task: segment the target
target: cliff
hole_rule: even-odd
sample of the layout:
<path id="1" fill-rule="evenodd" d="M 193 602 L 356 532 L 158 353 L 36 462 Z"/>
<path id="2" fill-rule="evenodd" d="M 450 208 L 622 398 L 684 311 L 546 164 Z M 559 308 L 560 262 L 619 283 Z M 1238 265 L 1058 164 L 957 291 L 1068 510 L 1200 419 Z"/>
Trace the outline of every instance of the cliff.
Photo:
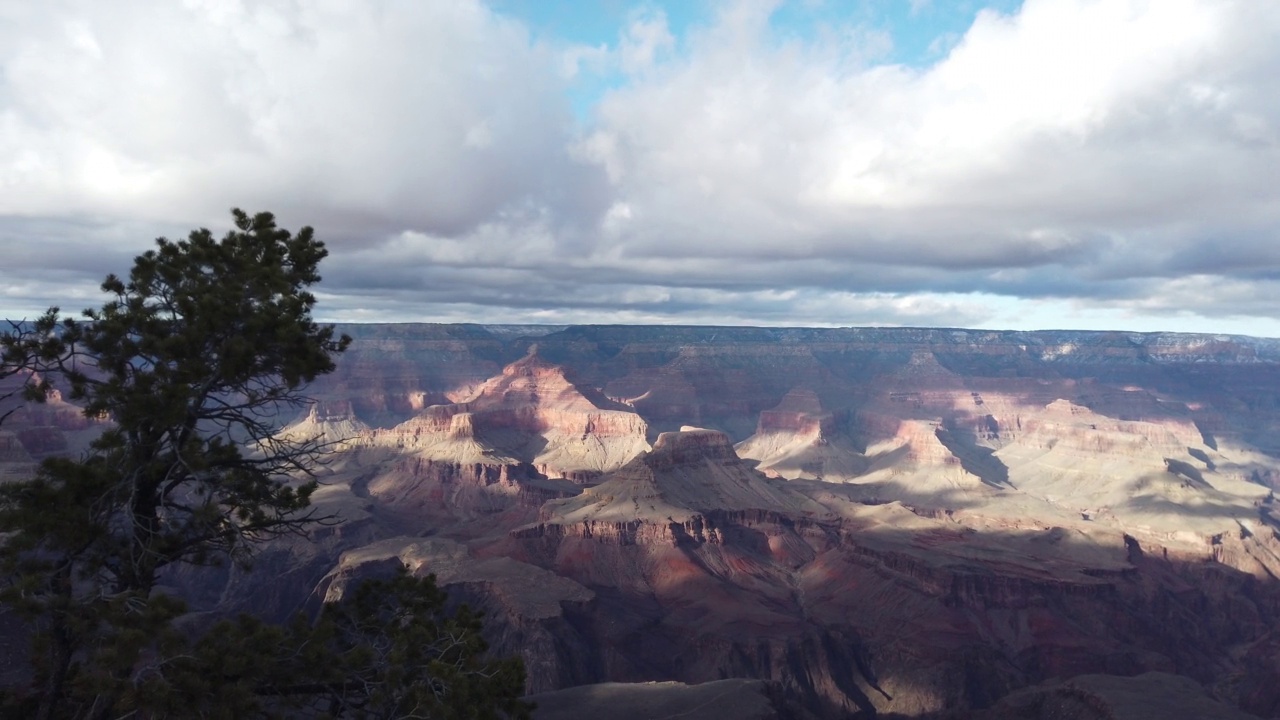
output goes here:
<path id="1" fill-rule="evenodd" d="M 316 543 L 281 541 L 263 552 L 256 574 L 216 571 L 172 579 L 201 611 L 255 610 L 276 617 L 336 593 L 355 579 L 402 564 L 440 576 L 454 598 L 484 608 L 491 647 L 524 656 L 532 693 L 597 682 L 678 682 L 690 687 L 725 678 L 756 678 L 769 693 L 820 717 L 859 717 L 1008 709 L 1001 699 L 1055 678 L 1173 673 L 1221 703 L 1266 716 L 1280 713 L 1273 680 L 1280 658 L 1280 511 L 1274 500 L 1280 464 L 1280 341 L 1230 336 L 1061 332 L 1021 333 L 940 329 L 612 327 L 548 328 L 404 325 L 343 327 L 355 340 L 336 373 L 313 386 L 318 402 L 284 431 L 336 443 L 314 500 L 342 521 L 316 531 Z M 3 469 L 29 473 L 34 458 L 71 449 L 102 426 L 64 403 L 29 410 L 0 437 Z M 1073 687 L 1039 685 L 1032 703 L 1111 703 L 1109 689 L 1083 679 Z"/>
<path id="2" fill-rule="evenodd" d="M 581 526 L 586 530 L 600 524 L 624 524 L 634 522 L 684 522 L 708 512 L 761 511 L 808 516 L 825 513 L 824 508 L 805 497 L 755 474 L 738 458 L 727 436 L 716 430 L 690 429 L 660 434 L 652 451 L 633 460 L 578 496 L 549 503 L 543 507 L 540 520 L 545 525 Z"/>
<path id="3" fill-rule="evenodd" d="M 501 582 L 484 578 L 453 583 L 454 591 L 493 611 L 497 646 L 524 652 L 533 691 L 606 680 L 703 682 L 724 677 L 753 677 L 820 716 L 924 713 L 990 706 L 1014 690 L 1057 676 L 1172 672 L 1256 713 L 1280 710 L 1253 668 L 1274 667 L 1278 650 L 1265 640 L 1280 608 L 1272 491 L 1280 473 L 1280 343 L 1255 338 L 1072 332 L 1015 333 L 954 330 L 574 327 L 540 330 L 402 326 L 356 338 L 362 380 L 321 386 L 322 394 L 341 396 L 364 384 L 385 399 L 350 399 L 352 415 L 371 426 L 352 452 L 389 454 L 367 465 L 367 495 L 402 533 L 444 535 L 466 548 L 466 565 L 505 558 L 588 589 L 591 601 L 558 600 L 559 612 L 516 611 Z M 427 348 L 442 365 L 427 369 L 406 348 Z M 394 393 L 404 416 L 389 423 L 387 406 Z M 396 390 L 376 370 L 385 355 Z"/>
<path id="4" fill-rule="evenodd" d="M 478 385 L 464 401 L 446 405 L 429 406 L 405 423 L 369 434 L 369 444 L 405 449 L 433 459 L 461 462 L 526 462 L 547 476 L 587 479 L 618 467 L 648 447 L 646 422 L 631 409 L 609 400 L 595 390 L 574 384 L 564 369 L 540 358 L 534 349 L 524 358 L 505 366 L 500 374 Z"/>

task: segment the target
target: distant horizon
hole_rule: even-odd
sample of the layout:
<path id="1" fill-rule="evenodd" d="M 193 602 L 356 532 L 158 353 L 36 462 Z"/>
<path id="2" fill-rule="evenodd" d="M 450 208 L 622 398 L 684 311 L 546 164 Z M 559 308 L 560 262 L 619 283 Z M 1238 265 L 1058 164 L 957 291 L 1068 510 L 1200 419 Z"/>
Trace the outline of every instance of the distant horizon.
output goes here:
<path id="1" fill-rule="evenodd" d="M 1139 330 L 1119 328 L 1072 328 L 1068 327 L 1012 328 L 975 327 L 949 325 L 803 324 L 767 324 L 672 321 L 658 322 L 486 322 L 467 320 L 337 320 L 316 315 L 314 322 L 339 326 L 403 326 L 424 325 L 447 326 L 474 326 L 484 328 L 529 328 L 548 329 L 549 333 L 575 327 L 630 327 L 707 328 L 785 330 L 919 330 L 956 331 L 980 333 L 1070 333 L 1160 335 L 1218 336 L 1280 341 L 1280 334 L 1274 336 L 1243 332 L 1180 330 Z M 0 324 L 28 322 L 34 320 L 37 315 L 33 316 L 0 318 Z M 79 313 L 67 313 L 63 308 L 62 317 L 80 317 Z"/>
<path id="2" fill-rule="evenodd" d="M 1036 329 L 980 328 L 956 326 L 864 325 L 762 325 L 740 324 L 666 323 L 502 323 L 406 321 L 396 322 L 361 321 L 357 322 L 317 320 L 317 322 L 339 326 L 389 326 L 404 325 L 475 326 L 483 328 L 526 328 L 549 329 L 548 334 L 575 327 L 694 328 L 723 329 L 794 330 L 924 330 L 948 332 L 991 333 L 997 334 L 1010 333 L 1024 334 L 1055 333 L 1160 335 L 1218 336 L 1222 337 L 1280 341 L 1280 337 L 1224 332 L 1197 332 L 1161 330 L 1143 331 L 1112 329 L 1041 328 Z"/>
<path id="3" fill-rule="evenodd" d="M 121 275 L 158 235 L 177 240 L 201 226 L 220 236 L 231 227 L 230 208 L 275 212 L 282 228 L 312 225 L 332 254 L 321 266 L 316 316 L 343 322 L 607 323 L 1008 328 L 1280 336 L 1280 107 L 1272 87 L 1280 72 L 1280 3 L 1122 0 L 616 0 L 444 0 L 428 3 L 254 3 L 48 0 L 0 9 L 0 251 L 0 316 L 33 316 L 52 304 L 71 309 L 100 304 L 97 286 L 109 271 Z"/>

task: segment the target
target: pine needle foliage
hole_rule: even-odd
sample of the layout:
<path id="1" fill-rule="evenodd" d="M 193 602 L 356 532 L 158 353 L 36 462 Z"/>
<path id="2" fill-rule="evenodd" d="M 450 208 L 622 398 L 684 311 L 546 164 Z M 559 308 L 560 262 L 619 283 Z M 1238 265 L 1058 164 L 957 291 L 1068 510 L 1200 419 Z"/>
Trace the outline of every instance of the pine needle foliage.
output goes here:
<path id="1" fill-rule="evenodd" d="M 62 318 L 58 307 L 0 337 L 4 373 L 23 375 L 28 400 L 40 401 L 55 384 L 90 417 L 108 420 L 107 428 L 80 458 L 51 458 L 41 464 L 33 480 L 0 485 L 0 567 L 8 581 L 0 598 L 30 620 L 35 633 L 36 717 L 108 717 L 149 654 L 159 652 L 170 623 L 183 612 L 181 602 L 154 593 L 161 571 L 176 563 L 246 562 L 255 544 L 283 534 L 300 534 L 319 518 L 307 509 L 316 485 L 310 474 L 327 450 L 320 441 L 280 439 L 278 419 L 309 401 L 302 391 L 308 382 L 334 369 L 334 358 L 350 341 L 310 318 L 316 299 L 308 288 L 321 279 L 316 268 L 328 252 L 309 226 L 294 234 L 277 226 L 272 214 L 233 211 L 234 228 L 220 239 L 203 228 L 178 241 L 158 238 L 155 248 L 136 258 L 127 279 L 109 275 L 101 286 L 109 298 L 100 308 L 85 310 L 80 318 Z"/>
<path id="2" fill-rule="evenodd" d="M 0 402 L 18 393 L 40 403 L 56 386 L 107 427 L 80 458 L 49 457 L 30 480 L 0 484 L 0 602 L 29 622 L 32 669 L 30 687 L 0 689 L 0 716 L 42 720 L 301 718 L 492 720 L 528 718 L 531 707 L 519 700 L 526 674 L 519 659 L 487 659 L 479 617 L 463 606 L 451 611 L 433 579 L 407 575 L 366 582 L 313 619 L 302 615 L 281 627 L 247 616 L 202 629 L 181 600 L 160 590 L 164 570 L 178 564 L 248 563 L 257 544 L 329 521 L 309 508 L 316 467 L 331 449 L 318 440 L 283 437 L 279 421 L 307 404 L 306 384 L 334 369 L 334 359 L 351 340 L 311 320 L 318 263 L 328 254 L 309 226 L 294 234 L 277 226 L 272 214 L 233 212 L 235 228 L 219 240 L 203 228 L 176 242 L 163 238 L 135 261 L 127 279 L 109 275 L 101 286 L 109 301 L 77 318 L 63 318 L 56 307 L 31 324 L 15 323 L 0 338 Z"/>

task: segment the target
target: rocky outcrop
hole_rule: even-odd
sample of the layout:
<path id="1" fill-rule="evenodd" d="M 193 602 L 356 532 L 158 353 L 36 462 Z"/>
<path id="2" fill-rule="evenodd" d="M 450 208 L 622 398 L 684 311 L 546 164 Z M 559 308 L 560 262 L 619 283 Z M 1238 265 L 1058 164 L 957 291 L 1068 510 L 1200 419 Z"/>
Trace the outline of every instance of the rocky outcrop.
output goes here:
<path id="1" fill-rule="evenodd" d="M 343 553 L 336 567 L 319 583 L 318 590 L 327 602 L 341 599 L 358 582 L 369 577 L 381 577 L 402 567 L 417 575 L 434 574 L 438 586 L 447 590 L 454 602 L 466 602 L 487 617 L 486 639 L 495 655 L 518 655 L 525 661 L 528 691 L 537 692 L 602 680 L 590 660 L 594 650 L 578 636 L 572 623 L 594 604 L 595 594 L 580 584 L 537 567 L 506 557 L 476 557 L 467 546 L 451 540 L 394 537 Z"/>
<path id="2" fill-rule="evenodd" d="M 1135 454 L 1148 450 L 1162 454 L 1183 454 L 1188 447 L 1199 447 L 1203 441 L 1202 434 L 1188 418 L 1165 418 L 1158 422 L 1118 419 L 1100 414 L 1091 409 L 1064 399 L 1057 399 L 1045 406 L 1043 410 L 1020 420 L 1019 441 L 1027 447 L 1047 451 L 1059 446 L 1083 453 L 1122 453 Z"/>
<path id="3" fill-rule="evenodd" d="M 1094 672 L 1170 671 L 1195 675 L 1204 671 L 1204 657 L 1264 627 L 1278 613 L 1279 592 L 1238 605 L 1228 597 L 1252 592 L 1252 575 L 1232 569 L 1217 571 L 1202 565 L 1210 557 L 1239 565 L 1232 554 L 1254 558 L 1270 553 L 1269 539 L 1221 539 L 1218 552 L 1182 556 L 1120 536 L 1059 528 L 1029 532 L 978 532 L 947 519 L 927 520 L 893 505 L 865 506 L 835 522 L 828 518 L 803 518 L 792 510 L 716 512 L 705 509 L 681 519 L 674 510 L 697 505 L 693 500 L 656 506 L 667 481 L 682 471 L 680 487 L 717 487 L 718 470 L 733 463 L 721 433 L 689 431 L 660 438 L 653 451 L 576 498 L 547 504 L 539 523 L 512 532 L 522 556 L 599 590 L 605 607 L 615 598 L 651 598 L 646 622 L 626 612 L 627 623 L 641 623 L 650 644 L 659 643 L 675 678 L 688 682 L 719 675 L 768 678 L 819 713 L 925 713 L 958 706 L 980 707 L 1021 686 L 1055 676 Z M 632 679 L 656 658 L 638 636 L 597 628 L 587 633 L 606 649 L 628 659 L 607 664 L 609 678 Z M 1223 613 L 1198 625 L 1178 619 L 1212 606 Z M 620 609 L 600 608 L 588 622 L 618 622 Z"/>
<path id="4" fill-rule="evenodd" d="M 604 481 L 572 498 L 548 503 L 541 512 L 540 524 L 582 527 L 585 533 L 597 525 L 612 524 L 620 527 L 637 522 L 662 524 L 688 521 L 709 512 L 770 511 L 804 517 L 825 514 L 825 509 L 811 500 L 757 474 L 739 459 L 726 434 L 717 431 L 690 428 L 660 434 L 652 450 L 605 477 Z"/>
<path id="5" fill-rule="evenodd" d="M 536 704 L 534 720 L 575 720 L 592 717 L 608 717 L 614 720 L 650 720 L 658 718 L 696 717 L 702 720 L 778 720 L 782 718 L 769 695 L 770 687 L 758 680 L 729 679 L 691 685 L 675 682 L 623 683 L 603 683 L 538 694 L 526 698 Z"/>
<path id="6" fill-rule="evenodd" d="M 356 415 L 350 401 L 314 402 L 302 418 L 284 428 L 280 434 L 296 441 L 313 441 L 335 449 L 347 447 L 360 443 L 369 435 L 371 428 Z"/>
<path id="7" fill-rule="evenodd" d="M 316 502 L 343 514 L 343 523 L 317 531 L 318 545 L 274 545 L 260 559 L 271 580 L 233 574 L 193 589 L 201 608 L 252 609 L 279 616 L 305 600 L 406 562 L 446 579 L 451 596 L 485 609 L 491 647 L 525 657 L 532 692 L 606 681 L 700 683 L 726 678 L 755 678 L 814 713 L 835 717 L 906 716 L 994 707 L 1013 691 L 1056 677 L 1174 672 L 1253 713 L 1276 713 L 1274 628 L 1280 619 L 1280 517 L 1273 496 L 1280 462 L 1280 343 L 1252 338 L 1071 332 L 1022 333 L 934 329 L 839 329 L 574 327 L 488 329 L 478 326 L 360 326 L 338 372 L 316 384 L 319 403 L 290 430 L 345 443 L 322 471 Z M 1034 702 L 1057 713 L 1055 689 Z"/>
<path id="8" fill-rule="evenodd" d="M 755 434 L 735 446 L 740 457 L 757 460 L 757 469 L 772 477 L 798 478 L 837 481 L 844 481 L 864 474 L 869 466 L 867 458 L 853 446 L 853 442 L 839 429 L 840 423 L 832 413 L 826 412 L 816 392 L 806 389 L 792 389 L 775 408 L 760 413 Z"/>
<path id="9" fill-rule="evenodd" d="M 428 407 L 407 422 L 369 435 L 368 443 L 402 449 L 435 459 L 463 462 L 493 460 L 529 463 L 544 475 L 586 480 L 616 468 L 648 448 L 645 421 L 631 409 L 606 399 L 596 391 L 575 385 L 561 368 L 539 358 L 535 349 L 523 359 L 507 366 L 501 374 L 480 385 L 466 402 Z"/>
<path id="10" fill-rule="evenodd" d="M 975 720 L 1145 720 L 1152 718 L 1172 720 L 1256 720 L 1256 716 L 1250 715 L 1209 697 L 1201 686 L 1188 678 L 1164 673 L 1150 672 L 1133 677 L 1120 677 L 1108 675 L 1085 675 L 1020 691 L 1003 700 L 990 710 L 974 716 Z"/>
<path id="11" fill-rule="evenodd" d="M 538 508 L 548 501 L 577 494 L 578 490 L 572 483 L 545 478 L 528 465 L 516 463 L 482 462 L 462 462 L 451 460 L 435 460 L 408 454 L 382 464 L 368 480 L 366 487 L 370 496 L 401 514 L 414 517 L 414 524 L 430 526 L 489 517 L 493 523 L 509 524 L 520 518 L 535 517 Z"/>
<path id="12" fill-rule="evenodd" d="M 12 448 L 10 452 L 14 458 L 19 458 L 18 452 L 36 460 L 55 455 L 72 454 L 80 451 L 108 425 L 109 419 L 105 417 L 86 417 L 82 407 L 64 400 L 62 392 L 54 387 L 42 403 L 27 402 L 22 399 L 23 382 L 40 382 L 40 376 L 17 374 L 0 379 L 0 418 L 3 418 L 5 431 L 11 433 L 9 442 L 21 446 Z M 18 459 L 7 462 L 25 462 Z"/>

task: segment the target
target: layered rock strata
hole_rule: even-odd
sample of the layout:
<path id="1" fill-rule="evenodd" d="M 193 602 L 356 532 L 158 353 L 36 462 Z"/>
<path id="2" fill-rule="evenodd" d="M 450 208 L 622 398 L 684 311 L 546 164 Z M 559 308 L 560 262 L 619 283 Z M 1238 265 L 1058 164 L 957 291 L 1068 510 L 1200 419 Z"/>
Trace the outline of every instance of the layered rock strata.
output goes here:
<path id="1" fill-rule="evenodd" d="M 316 503 L 342 520 L 317 531 L 317 543 L 279 543 L 263 551 L 257 573 L 171 579 L 203 609 L 255 610 L 276 618 L 362 576 L 403 564 L 444 577 L 454 597 L 485 608 L 492 647 L 524 656 L 533 692 L 601 681 L 702 683 L 728 677 L 755 678 L 813 713 L 833 717 L 943 713 L 949 708 L 992 708 L 1012 691 L 1056 677 L 1174 672 L 1218 699 L 1264 717 L 1280 713 L 1272 674 L 1280 659 L 1274 628 L 1280 619 L 1280 513 L 1273 496 L 1280 470 L 1280 343 L 1252 338 L 1101 333 L 1006 333 L 957 330 L 571 327 L 486 329 L 477 325 L 357 327 L 349 363 L 314 388 L 321 402 L 287 432 L 336 442 L 340 450 L 321 470 Z M 12 468 L 49 450 L 39 435 L 56 428 L 70 448 L 94 427 L 60 429 L 57 422 L 87 422 L 73 413 L 7 427 Z"/>
<path id="2" fill-rule="evenodd" d="M 415 417 L 388 430 L 371 433 L 369 443 L 398 448 L 437 459 L 462 462 L 511 461 L 530 463 L 543 475 L 587 480 L 621 465 L 648 448 L 645 421 L 629 408 L 608 400 L 592 389 L 576 386 L 561 368 L 542 360 L 533 350 L 523 359 L 505 367 L 501 373 L 478 386 L 472 396 L 460 403 L 428 407 Z"/>

